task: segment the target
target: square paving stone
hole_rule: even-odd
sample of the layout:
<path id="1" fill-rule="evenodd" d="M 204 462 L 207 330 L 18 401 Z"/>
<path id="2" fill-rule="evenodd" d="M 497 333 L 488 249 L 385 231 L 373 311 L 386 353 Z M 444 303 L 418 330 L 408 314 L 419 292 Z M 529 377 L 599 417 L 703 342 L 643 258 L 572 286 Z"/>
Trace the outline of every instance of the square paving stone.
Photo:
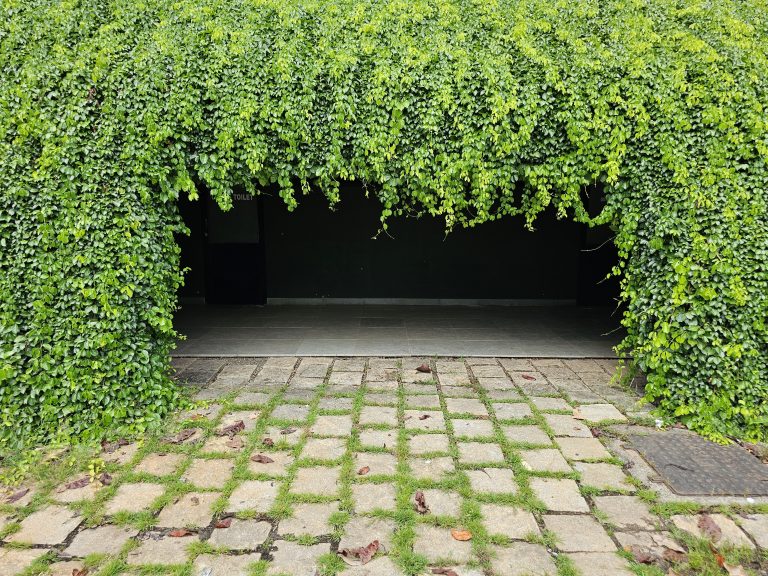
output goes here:
<path id="1" fill-rule="evenodd" d="M 498 392 L 503 391 L 512 392 L 515 397 L 520 398 L 520 394 L 514 384 L 510 379 L 506 377 L 502 378 L 480 377 L 477 379 L 480 387 L 489 392 Z"/>
<path id="2" fill-rule="evenodd" d="M 317 504 L 312 503 L 308 504 L 293 504 L 293 516 L 280 520 L 278 527 L 278 533 L 282 535 L 291 534 L 295 536 L 304 535 L 318 536 L 328 534 L 332 532 L 332 528 L 329 521 L 331 515 L 338 511 L 338 503 L 329 503 Z"/>
<path id="3" fill-rule="evenodd" d="M 458 541 L 453 538 L 449 528 L 438 527 L 420 524 L 416 526 L 416 535 L 413 547 L 413 552 L 424 556 L 431 562 L 442 560 L 449 560 L 460 563 L 467 563 L 471 558 L 471 543 L 467 541 Z"/>
<path id="4" fill-rule="evenodd" d="M 383 510 L 395 510 L 395 505 L 396 493 L 394 485 L 389 483 L 380 484 L 366 483 L 364 484 L 353 484 L 351 488 L 352 490 L 355 512 L 360 513 L 367 513 L 378 509 Z"/>
<path id="5" fill-rule="evenodd" d="M 437 452 L 447 452 L 449 449 L 449 439 L 447 435 L 443 434 L 417 434 L 409 439 L 409 449 L 412 454 L 423 454 Z"/>
<path id="6" fill-rule="evenodd" d="M 26 549 L 0 548 L 0 565 L 8 576 L 14 576 L 23 572 L 34 562 L 49 552 L 47 549 Z"/>
<path id="7" fill-rule="evenodd" d="M 444 360 L 438 359 L 435 364 L 437 373 L 443 373 L 441 372 L 449 373 L 454 373 L 459 374 L 466 373 L 466 366 L 463 361 L 459 360 Z"/>
<path id="8" fill-rule="evenodd" d="M 424 409 L 434 409 L 441 410 L 441 404 L 439 396 L 425 394 L 423 395 L 410 395 L 406 397 L 406 404 L 409 409 L 423 408 Z"/>
<path id="9" fill-rule="evenodd" d="M 509 372 L 532 371 L 533 369 L 533 365 L 529 359 L 519 358 L 499 358 L 499 364 L 505 369 Z"/>
<path id="10" fill-rule="evenodd" d="M 194 459 L 182 477 L 182 481 L 193 485 L 200 488 L 215 488 L 220 489 L 228 482 L 232 475 L 234 468 L 234 461 L 227 459 Z"/>
<path id="11" fill-rule="evenodd" d="M 454 434 L 459 437 L 468 437 L 473 438 L 486 437 L 490 437 L 494 436 L 493 424 L 489 420 L 471 419 L 455 419 L 451 421 L 454 430 Z"/>
<path id="12" fill-rule="evenodd" d="M 271 552 L 273 559 L 269 564 L 267 570 L 267 574 L 270 575 L 285 573 L 297 576 L 314 574 L 317 567 L 317 562 L 320 557 L 330 552 L 330 544 L 326 543 L 317 544 L 309 546 L 304 546 L 293 542 L 283 541 L 276 541 L 273 545 L 276 549 Z"/>
<path id="13" fill-rule="evenodd" d="M 570 472 L 574 471 L 564 458 L 559 450 L 555 449 L 538 449 L 536 450 L 522 450 L 520 453 L 523 467 L 530 471 L 539 472 Z"/>
<path id="14" fill-rule="evenodd" d="M 254 550 L 266 541 L 271 531 L 272 527 L 270 523 L 251 519 L 247 520 L 241 520 L 233 517 L 229 528 L 214 528 L 208 541 L 212 545 L 218 547 L 224 547 L 231 550 Z"/>
<path id="15" fill-rule="evenodd" d="M 388 406 L 397 406 L 399 402 L 398 394 L 387 392 L 367 392 L 364 400 L 366 405 L 375 405 L 379 406 L 383 405 Z"/>
<path id="16" fill-rule="evenodd" d="M 529 512 L 515 507 L 492 504 L 481 504 L 481 514 L 483 519 L 483 523 L 490 535 L 497 534 L 502 535 L 511 539 L 521 540 L 530 535 L 540 536 L 540 532 L 534 516 Z"/>
<path id="17" fill-rule="evenodd" d="M 673 538 L 670 532 L 626 532 L 616 531 L 614 535 L 619 544 L 620 548 L 625 550 L 634 547 L 647 551 L 655 552 L 658 556 L 664 555 L 664 548 L 668 548 L 680 552 L 685 552 L 685 549 L 680 546 Z"/>
<path id="18" fill-rule="evenodd" d="M 271 369 L 283 369 L 281 370 L 289 369 L 289 375 L 298 360 L 296 357 L 269 357 L 265 362 L 259 374 Z"/>
<path id="19" fill-rule="evenodd" d="M 502 378 L 506 377 L 506 373 L 504 371 L 500 366 L 496 365 L 490 365 L 486 366 L 473 366 L 472 370 L 473 374 L 477 377 L 481 377 Z"/>
<path id="20" fill-rule="evenodd" d="M 570 460 L 597 460 L 610 458 L 610 454 L 597 438 L 571 438 L 559 437 L 556 441 L 560 449 L 566 458 Z"/>
<path id="21" fill-rule="evenodd" d="M 22 542 L 26 544 L 43 544 L 47 545 L 60 544 L 82 523 L 83 517 L 64 506 L 47 506 L 41 510 L 34 512 L 21 521 L 21 529 L 7 538 L 8 542 Z"/>
<path id="22" fill-rule="evenodd" d="M 282 402 L 304 404 L 312 402 L 317 394 L 315 387 L 321 385 L 314 381 L 311 384 L 306 382 L 307 379 L 303 379 L 296 381 L 296 385 L 292 384 L 290 388 L 283 393 Z"/>
<path id="23" fill-rule="evenodd" d="M 398 422 L 397 417 L 397 409 L 392 407 L 374 406 L 367 406 L 362 408 L 360 415 L 359 422 L 361 425 L 376 424 L 383 424 L 393 426 L 397 426 Z"/>
<path id="24" fill-rule="evenodd" d="M 455 492 L 436 489 L 427 489 L 422 490 L 426 504 L 429 509 L 429 513 L 438 516 L 450 516 L 457 517 L 460 515 L 462 500 L 461 496 Z M 415 496 L 411 495 L 411 502 L 415 503 Z"/>
<path id="25" fill-rule="evenodd" d="M 517 390 L 513 389 L 503 390 L 491 389 L 486 392 L 487 397 L 491 399 L 500 401 L 504 400 L 511 401 L 524 401 Z"/>
<path id="26" fill-rule="evenodd" d="M 323 384 L 325 378 L 317 377 L 296 376 L 290 381 L 290 386 L 284 397 L 286 397 L 293 392 L 301 391 L 303 394 L 299 397 L 304 399 L 311 398 L 314 394 Z"/>
<path id="27" fill-rule="evenodd" d="M 571 411 L 572 407 L 563 398 L 547 397 L 539 397 L 535 396 L 531 398 L 532 403 L 540 410 L 560 410 Z"/>
<path id="28" fill-rule="evenodd" d="M 297 404 L 283 404 L 276 407 L 272 412 L 270 416 L 273 420 L 283 420 L 299 422 L 303 422 L 308 417 L 309 411 L 309 406 Z"/>
<path id="29" fill-rule="evenodd" d="M 434 395 L 437 391 L 437 387 L 432 383 L 425 383 L 420 382 L 416 383 L 403 383 L 403 389 L 406 395 Z M 444 395 L 446 395 L 446 389 L 451 387 L 444 387 L 443 390 Z"/>
<path id="30" fill-rule="evenodd" d="M 248 465 L 248 470 L 254 474 L 264 474 L 273 477 L 279 477 L 286 475 L 286 468 L 293 463 L 294 459 L 290 453 L 284 452 L 273 452 L 259 451 L 257 449 L 249 460 Z M 273 461 L 265 463 L 254 461 L 252 457 L 262 455 Z"/>
<path id="31" fill-rule="evenodd" d="M 720 544 L 727 544 L 737 547 L 743 547 L 754 549 L 755 545 L 750 541 L 734 521 L 722 514 L 710 514 L 710 519 L 721 529 L 721 534 L 717 541 Z M 701 515 L 675 515 L 670 518 L 676 527 L 693 535 L 699 538 L 708 539 L 707 535 L 699 526 Z"/>
<path id="32" fill-rule="evenodd" d="M 351 358 L 349 359 L 336 359 L 333 364 L 333 372 L 340 372 L 345 371 L 350 372 L 362 372 L 365 368 L 366 362 L 365 358 Z"/>
<path id="33" fill-rule="evenodd" d="M 360 432 L 359 438 L 361 446 L 365 448 L 374 448 L 393 449 L 396 447 L 398 434 L 396 430 L 364 430 Z"/>
<path id="34" fill-rule="evenodd" d="M 326 377 L 330 363 L 312 363 L 306 364 L 302 362 L 296 372 L 296 377 L 313 378 L 318 378 L 322 380 Z"/>
<path id="35" fill-rule="evenodd" d="M 337 494 L 339 488 L 340 476 L 340 468 L 336 467 L 331 468 L 321 467 L 312 467 L 308 468 L 299 468 L 296 473 L 294 481 L 291 487 L 291 493 L 331 496 Z"/>
<path id="36" fill-rule="evenodd" d="M 556 436 L 576 437 L 587 438 L 593 438 L 592 434 L 588 427 L 582 422 L 568 415 L 550 414 L 543 414 L 545 420 Z"/>
<path id="37" fill-rule="evenodd" d="M 451 386 L 443 385 L 441 389 L 443 396 L 453 398 L 477 398 L 478 394 L 473 388 L 466 386 Z"/>
<path id="38" fill-rule="evenodd" d="M 352 386 L 359 387 L 362 383 L 363 372 L 335 372 L 334 370 L 329 379 L 329 383 L 333 385 Z"/>
<path id="39" fill-rule="evenodd" d="M 320 399 L 318 405 L 321 410 L 343 410 L 348 411 L 352 409 L 353 405 L 353 399 L 345 397 L 327 397 Z"/>
<path id="40" fill-rule="evenodd" d="M 358 566 L 350 567 L 339 573 L 342 576 L 402 576 L 403 572 L 399 568 L 388 556 L 381 556 L 376 558 L 369 563 L 363 566 Z M 457 576 L 465 576 L 463 573 Z"/>
<path id="41" fill-rule="evenodd" d="M 248 554 L 232 556 L 230 555 L 216 555 L 204 554 L 197 557 L 194 562 L 193 567 L 195 576 L 206 573 L 210 568 L 209 576 L 249 576 L 253 573 L 250 567 L 261 559 L 261 554 Z"/>
<path id="42" fill-rule="evenodd" d="M 72 561 L 58 562 L 49 565 L 48 569 L 45 573 L 46 576 L 72 576 L 73 573 L 78 574 L 85 568 L 85 564 L 81 561 L 77 560 L 70 560 Z M 2 555 L 0 552 L 0 560 L 2 560 Z M 4 565 L 1 561 L 0 565 Z"/>
<path id="43" fill-rule="evenodd" d="M 480 470 L 469 470 L 465 472 L 469 478 L 473 491 L 480 493 L 513 494 L 517 492 L 518 486 L 514 479 L 514 474 L 512 470 L 504 468 L 485 468 Z"/>
<path id="44" fill-rule="evenodd" d="M 501 449 L 497 444 L 491 443 L 467 442 L 458 442 L 459 458 L 462 463 L 467 464 L 490 463 L 504 463 L 504 456 Z"/>
<path id="45" fill-rule="evenodd" d="M 573 467 L 580 473 L 582 485 L 595 487 L 604 490 L 612 490 L 635 491 L 635 487 L 629 483 L 629 480 L 620 467 L 611 464 L 603 463 L 594 463 L 576 462 Z"/>
<path id="46" fill-rule="evenodd" d="M 739 518 L 739 521 L 743 530 L 749 534 L 761 548 L 768 550 L 768 514 L 751 514 Z"/>
<path id="47" fill-rule="evenodd" d="M 591 422 L 612 421 L 626 421 L 627 419 L 616 407 L 611 404 L 583 404 L 574 409 L 574 416 Z"/>
<path id="48" fill-rule="evenodd" d="M 552 441 L 545 431 L 538 426 L 530 425 L 519 425 L 517 426 L 507 426 L 503 427 L 504 434 L 508 441 L 515 443 L 520 443 L 533 445 L 552 446 Z"/>
<path id="49" fill-rule="evenodd" d="M 187 549 L 191 544 L 198 541 L 197 538 L 191 535 L 182 537 L 162 537 L 158 534 L 150 534 L 148 538 L 142 540 L 138 547 L 130 551 L 127 555 L 126 561 L 130 566 L 145 565 L 177 565 L 186 563 L 188 554 Z"/>
<path id="50" fill-rule="evenodd" d="M 338 549 L 365 547 L 373 541 L 378 540 L 381 546 L 380 550 L 383 552 L 389 552 L 392 548 L 392 537 L 396 527 L 394 521 L 386 519 L 382 519 L 363 517 L 356 517 L 351 519 L 344 529 L 345 531 L 339 543 Z"/>
<path id="51" fill-rule="evenodd" d="M 659 521 L 650 511 L 647 505 L 637 497 L 631 496 L 599 496 L 594 498 L 594 502 L 597 508 L 607 516 L 607 520 L 613 525 L 622 530 L 654 530 L 656 525 Z"/>
<path id="52" fill-rule="evenodd" d="M 309 458 L 328 461 L 337 459 L 345 455 L 347 442 L 345 439 L 337 438 L 309 438 L 304 446 L 301 454 L 301 458 Z"/>
<path id="53" fill-rule="evenodd" d="M 114 463 L 119 465 L 123 465 L 131 461 L 138 451 L 139 447 L 135 442 L 127 445 L 117 447 L 110 452 L 104 452 L 101 457 L 104 462 Z"/>
<path id="54" fill-rule="evenodd" d="M 412 475 L 418 480 L 428 480 L 439 481 L 443 479 L 445 475 L 454 472 L 455 469 L 453 459 L 449 457 L 436 457 L 430 459 L 416 458 L 410 459 L 408 463 L 411 469 Z"/>
<path id="55" fill-rule="evenodd" d="M 240 436 L 236 436 L 237 440 L 230 438 L 227 436 L 217 436 L 215 435 L 208 438 L 205 442 L 200 452 L 204 454 L 222 453 L 227 454 L 236 454 L 243 450 L 245 443 L 245 439 Z"/>
<path id="56" fill-rule="evenodd" d="M 425 431 L 445 431 L 445 425 L 443 413 L 438 411 L 429 411 L 405 410 L 404 415 L 406 429 L 420 430 Z"/>
<path id="57" fill-rule="evenodd" d="M 475 416 L 487 416 L 488 414 L 486 407 L 481 401 L 473 398 L 446 398 L 446 403 L 448 411 L 453 414 L 471 414 Z"/>
<path id="58" fill-rule="evenodd" d="M 83 558 L 92 554 L 101 554 L 114 555 L 118 554 L 127 541 L 138 534 L 138 530 L 128 527 L 124 527 L 113 525 L 104 525 L 90 529 L 86 529 L 78 533 L 70 544 L 64 551 L 65 555 Z"/>
<path id="59" fill-rule="evenodd" d="M 494 403 L 493 406 L 497 419 L 502 420 L 514 420 L 521 419 L 532 416 L 532 412 L 530 406 L 524 403 Z"/>
<path id="60" fill-rule="evenodd" d="M 141 512 L 147 508 L 164 493 L 165 489 L 164 485 L 149 483 L 137 483 L 135 484 L 122 484 L 118 489 L 115 496 L 111 500 L 106 503 L 105 512 L 108 515 L 112 515 L 122 511 L 129 512 Z"/>
<path id="61" fill-rule="evenodd" d="M 565 479 L 535 478 L 530 478 L 530 485 L 535 494 L 545 505 L 548 510 L 563 512 L 589 512 L 589 506 L 580 493 L 575 480 Z"/>
<path id="62" fill-rule="evenodd" d="M 238 422 L 242 420 L 245 431 L 249 432 L 255 428 L 260 414 L 260 412 L 251 410 L 249 411 L 237 411 L 229 413 L 223 416 L 220 424 L 219 429 L 236 424 Z"/>
<path id="63" fill-rule="evenodd" d="M 471 385 L 471 381 L 469 375 L 465 372 L 463 373 L 450 373 L 438 374 L 438 379 L 442 387 L 443 386 L 460 386 L 467 387 Z"/>
<path id="64" fill-rule="evenodd" d="M 593 517 L 586 515 L 544 515 L 543 520 L 546 528 L 555 534 L 557 541 L 557 549 L 566 552 L 611 552 L 616 550 L 615 545 L 601 525 Z"/>
<path id="65" fill-rule="evenodd" d="M 271 395 L 265 392 L 260 392 L 246 391 L 238 395 L 234 400 L 235 404 L 244 405 L 254 405 L 261 406 L 269 402 Z"/>
<path id="66" fill-rule="evenodd" d="M 557 576 L 557 568 L 552 558 L 544 547 L 540 545 L 521 542 L 514 542 L 508 547 L 493 547 L 494 557 L 490 560 L 495 576 Z"/>
<path id="67" fill-rule="evenodd" d="M 160 454 L 149 454 L 135 467 L 134 472 L 145 473 L 160 477 L 169 475 L 174 473 L 181 463 L 185 460 L 186 456 L 181 454 L 168 453 Z"/>
<path id="68" fill-rule="evenodd" d="M 326 436 L 345 437 L 351 435 L 352 424 L 352 420 L 350 416 L 319 415 L 315 422 L 310 428 L 310 432 L 315 435 Z"/>
<path id="69" fill-rule="evenodd" d="M 157 526 L 171 528 L 198 528 L 207 526 L 211 521 L 212 517 L 211 508 L 213 504 L 219 497 L 219 493 L 203 492 L 183 494 L 175 503 L 167 504 L 159 515 L 156 524 Z"/>
<path id="70" fill-rule="evenodd" d="M 616 554 L 610 553 L 574 553 L 566 555 L 581 574 L 587 574 L 590 576 L 632 576 L 636 573 L 630 570 L 625 560 Z"/>
<path id="71" fill-rule="evenodd" d="M 391 454 L 366 452 L 356 454 L 354 468 L 356 472 L 365 467 L 369 468 L 368 475 L 395 475 L 397 471 L 397 458 Z"/>
<path id="72" fill-rule="evenodd" d="M 227 512 L 255 511 L 261 513 L 266 513 L 274 503 L 278 490 L 278 483 L 274 481 L 245 481 L 236 488 L 230 496 L 227 508 Z"/>
<path id="73" fill-rule="evenodd" d="M 286 445 L 289 446 L 294 446 L 302 440 L 302 430 L 293 426 L 285 427 L 270 426 L 259 437 L 263 440 L 267 438 L 271 439 L 276 446 Z"/>

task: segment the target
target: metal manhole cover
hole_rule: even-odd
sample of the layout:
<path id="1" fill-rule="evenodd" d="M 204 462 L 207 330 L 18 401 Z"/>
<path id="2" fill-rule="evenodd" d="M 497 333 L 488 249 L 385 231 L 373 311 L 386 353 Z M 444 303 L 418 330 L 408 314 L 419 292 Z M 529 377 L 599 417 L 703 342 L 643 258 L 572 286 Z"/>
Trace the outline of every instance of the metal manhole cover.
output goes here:
<path id="1" fill-rule="evenodd" d="M 361 318 L 360 323 L 361 327 L 369 327 L 373 328 L 384 327 L 402 327 L 404 323 L 403 319 L 399 318 L 373 317 L 368 318 Z"/>
<path id="2" fill-rule="evenodd" d="M 672 491 L 680 495 L 697 495 L 768 496 L 768 466 L 737 445 L 719 445 L 693 434 L 670 431 L 646 436 L 630 436 L 630 443 L 659 474 Z"/>

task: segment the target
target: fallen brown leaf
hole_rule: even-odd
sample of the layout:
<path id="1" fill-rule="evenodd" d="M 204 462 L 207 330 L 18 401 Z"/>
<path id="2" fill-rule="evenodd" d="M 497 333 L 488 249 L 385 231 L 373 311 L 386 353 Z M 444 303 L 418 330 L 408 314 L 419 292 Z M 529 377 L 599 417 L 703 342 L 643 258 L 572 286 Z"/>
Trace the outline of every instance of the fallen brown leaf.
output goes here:
<path id="1" fill-rule="evenodd" d="M 346 548 L 339 551 L 339 553 L 345 561 L 353 559 L 358 560 L 361 565 L 368 564 L 375 555 L 379 548 L 380 544 L 378 540 L 374 540 L 365 547 L 350 548 Z"/>
<path id="2" fill-rule="evenodd" d="M 280 430 L 280 434 L 284 435 L 288 435 L 293 433 L 296 432 L 297 429 L 292 427 L 287 427 Z"/>
<path id="3" fill-rule="evenodd" d="M 193 428 L 191 429 L 184 429 L 182 430 L 174 436 L 169 437 L 165 440 L 172 444 L 180 444 L 194 435 L 197 430 Z"/>
<path id="4" fill-rule="evenodd" d="M 223 427 L 215 432 L 217 436 L 228 436 L 232 438 L 239 432 L 244 430 L 245 428 L 244 422 L 241 419 L 231 424 Z"/>
<path id="5" fill-rule="evenodd" d="M 441 568 L 432 568 L 431 570 L 432 574 L 442 575 L 447 576 L 458 576 L 458 574 L 453 570 L 449 568 L 445 568 L 439 567 Z"/>
<path id="6" fill-rule="evenodd" d="M 79 479 L 68 483 L 64 485 L 64 490 L 71 490 L 78 489 L 82 488 L 86 486 L 90 483 L 90 478 L 87 476 Z"/>
<path id="7" fill-rule="evenodd" d="M 12 504 L 18 501 L 28 494 L 30 490 L 29 488 L 23 488 L 18 490 L 12 494 L 6 499 L 6 503 Z"/>
<path id="8" fill-rule="evenodd" d="M 430 415 L 426 414 L 423 414 L 419 416 L 418 419 L 422 421 L 427 419 L 430 418 Z"/>
<path id="9" fill-rule="evenodd" d="M 271 458 L 263 454 L 256 454 L 251 457 L 250 460 L 254 462 L 264 464 L 268 464 L 273 462 L 275 461 Z"/>
<path id="10" fill-rule="evenodd" d="M 263 439 L 262 444 L 266 447 L 270 447 L 274 446 L 274 441 L 270 438 L 268 437 Z"/>
<path id="11" fill-rule="evenodd" d="M 243 439 L 237 436 L 235 436 L 225 443 L 226 446 L 233 449 L 239 449 L 243 448 L 244 444 L 244 443 Z"/>
<path id="12" fill-rule="evenodd" d="M 431 373 L 432 371 L 430 367 L 426 364 L 423 364 L 416 368 L 417 372 L 426 373 Z"/>
<path id="13" fill-rule="evenodd" d="M 415 493 L 414 500 L 414 509 L 420 514 L 426 514 L 430 512 L 428 505 L 426 504 L 425 497 L 423 492 L 419 490 Z"/>
<path id="14" fill-rule="evenodd" d="M 682 563 L 687 561 L 688 557 L 686 553 L 676 550 L 671 549 L 665 546 L 662 554 L 662 558 L 668 562 L 673 563 Z"/>
<path id="15" fill-rule="evenodd" d="M 103 486 L 107 486 L 111 484 L 112 480 L 112 476 L 108 473 L 107 472 L 103 472 L 99 477 L 99 481 Z"/>
<path id="16" fill-rule="evenodd" d="M 228 528 L 230 527 L 232 522 L 232 518 L 226 518 L 224 519 L 218 520 L 215 525 L 215 528 L 220 529 Z"/>
<path id="17" fill-rule="evenodd" d="M 472 539 L 472 534 L 469 530 L 464 530 L 452 529 L 451 534 L 454 539 L 458 541 L 467 541 Z"/>
<path id="18" fill-rule="evenodd" d="M 574 408 L 572 414 L 573 418 L 580 420 L 584 420 L 585 419 L 579 408 L 577 407 L 578 408 Z"/>
<path id="19" fill-rule="evenodd" d="M 103 452 L 108 454 L 116 451 L 120 447 L 128 445 L 130 443 L 124 439 L 119 439 L 113 442 L 107 442 L 105 439 L 101 444 Z"/>
<path id="20" fill-rule="evenodd" d="M 635 560 L 637 562 L 641 564 L 651 564 L 655 562 L 656 556 L 649 550 L 639 546 L 632 545 L 625 547 L 625 550 L 631 554 Z"/>
<path id="21" fill-rule="evenodd" d="M 713 542 L 709 542 L 709 546 L 711 551 L 713 554 L 718 565 L 718 566 L 723 567 L 725 563 L 725 559 L 723 555 L 719 553 L 719 552 L 712 543 Z"/>
<path id="22" fill-rule="evenodd" d="M 536 378 L 527 374 L 522 374 L 522 378 L 526 380 L 532 381 L 536 380 Z"/>
<path id="23" fill-rule="evenodd" d="M 85 576 L 89 573 L 89 569 L 88 568 L 84 568 L 80 569 L 74 568 L 72 572 L 72 576 Z"/>
<path id="24" fill-rule="evenodd" d="M 368 466 L 362 466 L 357 472 L 358 475 L 365 475 L 369 473 L 370 471 L 370 467 Z"/>
<path id="25" fill-rule="evenodd" d="M 704 513 L 700 515 L 697 523 L 699 528 L 703 534 L 714 542 L 716 542 L 721 538 L 722 532 L 720 528 L 709 514 Z"/>
<path id="26" fill-rule="evenodd" d="M 199 497 L 195 496 L 194 495 L 191 499 L 191 504 L 194 506 L 196 506 L 200 504 L 200 502 Z"/>
<path id="27" fill-rule="evenodd" d="M 192 532 L 186 529 L 182 528 L 183 529 L 176 529 L 172 530 L 167 534 L 171 537 L 177 538 L 178 537 L 183 537 L 188 536 L 192 534 Z"/>

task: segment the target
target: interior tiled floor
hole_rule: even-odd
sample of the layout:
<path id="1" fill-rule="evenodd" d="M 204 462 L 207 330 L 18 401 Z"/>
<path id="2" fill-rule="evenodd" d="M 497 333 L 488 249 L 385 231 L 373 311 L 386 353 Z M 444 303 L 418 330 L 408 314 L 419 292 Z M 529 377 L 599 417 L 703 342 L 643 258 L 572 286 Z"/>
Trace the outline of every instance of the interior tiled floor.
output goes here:
<path id="1" fill-rule="evenodd" d="M 707 537 L 728 562 L 737 562 L 752 576 L 767 568 L 768 514 L 743 506 L 706 511 L 707 507 L 655 508 L 655 496 L 611 446 L 622 427 L 640 429 L 654 422 L 634 393 L 611 380 L 616 365 L 610 360 L 457 358 L 323 358 L 273 357 L 264 359 L 177 358 L 177 376 L 201 403 L 174 418 L 171 428 L 137 442 L 106 445 L 92 481 L 87 472 L 67 479 L 22 486 L 0 505 L 0 574 L 71 576 L 87 564 L 90 575 L 269 576 L 385 576 L 437 574 L 464 576 L 619 576 L 669 574 L 694 575 L 687 554 L 708 549 Z M 342 555 L 357 556 L 367 548 L 374 557 L 364 565 Z"/>
<path id="2" fill-rule="evenodd" d="M 614 357 L 613 347 L 621 340 L 620 314 L 608 308 L 590 308 L 571 306 L 475 306 L 321 305 L 309 306 L 219 307 L 184 303 L 176 318 L 177 329 L 186 336 L 175 351 L 176 355 L 210 356 L 325 355 L 329 356 L 412 355 L 603 358 Z"/>

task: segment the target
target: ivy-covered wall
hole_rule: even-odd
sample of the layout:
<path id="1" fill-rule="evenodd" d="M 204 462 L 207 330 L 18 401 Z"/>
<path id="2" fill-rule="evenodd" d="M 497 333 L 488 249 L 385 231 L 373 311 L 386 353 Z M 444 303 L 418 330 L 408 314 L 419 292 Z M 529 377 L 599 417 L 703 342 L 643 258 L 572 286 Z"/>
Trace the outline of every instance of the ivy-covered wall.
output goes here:
<path id="1" fill-rule="evenodd" d="M 767 1 L 587 0 L 583 2 L 531 0 L 0 0 L 0 424 L 6 443 L 62 436 L 99 436 L 103 427 L 141 428 L 173 406 L 176 395 L 167 375 L 167 355 L 175 337 L 170 318 L 181 277 L 173 234 L 181 228 L 175 204 L 181 195 L 197 196 L 194 182 L 203 182 L 225 208 L 232 188 L 277 185 L 290 208 L 312 184 L 335 203 L 340 181 L 363 181 L 383 204 L 382 221 L 395 213 L 425 213 L 444 218 L 447 227 L 471 226 L 517 213 L 533 226 L 537 215 L 550 206 L 567 218 L 589 221 L 580 193 L 598 181 L 606 189 L 607 205 L 593 223 L 610 223 L 615 231 L 626 306 L 624 348 L 648 374 L 648 394 L 667 413 L 712 436 L 768 437 L 768 256 Z"/>

